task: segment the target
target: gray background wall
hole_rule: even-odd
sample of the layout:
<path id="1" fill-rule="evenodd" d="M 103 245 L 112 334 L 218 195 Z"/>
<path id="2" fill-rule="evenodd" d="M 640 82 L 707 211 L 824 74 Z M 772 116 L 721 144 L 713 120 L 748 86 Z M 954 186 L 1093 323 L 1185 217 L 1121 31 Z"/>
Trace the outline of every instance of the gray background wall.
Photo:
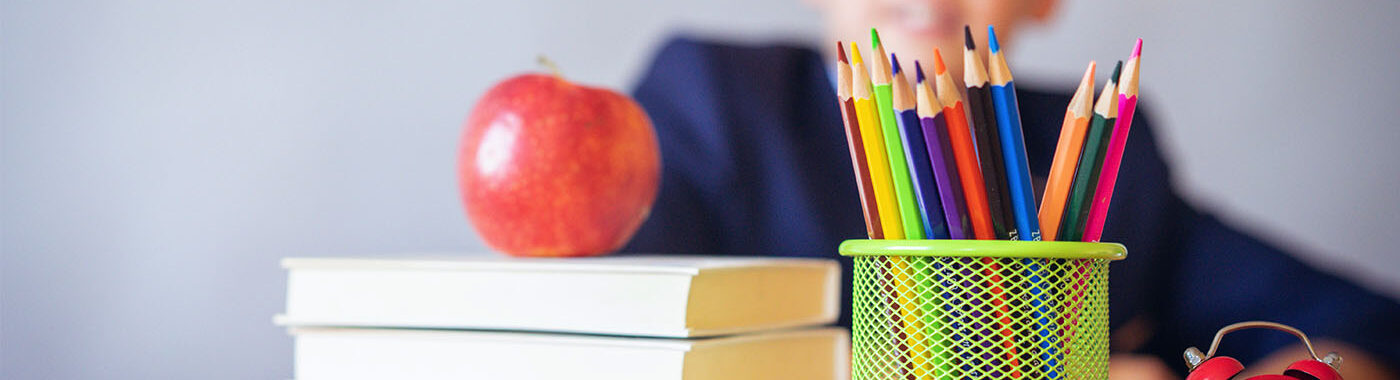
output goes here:
<path id="1" fill-rule="evenodd" d="M 819 43 L 819 16 L 796 0 L 660 2 L 642 0 L 455 2 L 421 1 L 4 1 L 0 7 L 0 215 L 0 379 L 159 378 L 287 378 L 290 373 L 290 339 L 269 321 L 282 307 L 285 280 L 276 260 L 286 256 L 379 254 L 421 250 L 483 250 L 461 213 L 453 171 L 460 122 L 477 96 L 495 80 L 532 67 L 535 54 L 548 53 L 576 80 L 628 88 L 658 43 L 674 28 L 759 40 L 782 36 Z M 1194 200 L 1306 254 L 1306 259 L 1356 278 L 1392 296 L 1400 295 L 1400 262 L 1389 243 L 1400 220 L 1399 128 L 1394 125 L 1400 80 L 1394 72 L 1400 3 L 1389 1 L 1083 1 L 1066 3 L 1061 22 L 1018 44 L 1013 60 L 1019 79 L 1072 84 L 1087 60 L 1111 61 L 1127 54 L 1132 37 L 1145 37 L 1144 100 L 1156 108 L 1166 148 L 1183 188 Z"/>

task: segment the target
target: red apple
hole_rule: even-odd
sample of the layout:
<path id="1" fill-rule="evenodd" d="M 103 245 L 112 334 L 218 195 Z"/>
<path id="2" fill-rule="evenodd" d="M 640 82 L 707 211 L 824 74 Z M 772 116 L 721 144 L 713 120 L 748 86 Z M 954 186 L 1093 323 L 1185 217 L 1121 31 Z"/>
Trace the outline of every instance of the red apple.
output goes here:
<path id="1" fill-rule="evenodd" d="M 658 190 L 660 171 L 660 154 L 654 130 L 644 111 L 631 98 L 610 90 L 577 85 L 554 75 L 522 74 L 495 85 L 478 101 L 465 123 L 459 159 L 459 179 L 468 217 L 487 244 L 496 250 L 517 256 L 594 256 L 616 251 L 631 238 L 649 213 Z"/>

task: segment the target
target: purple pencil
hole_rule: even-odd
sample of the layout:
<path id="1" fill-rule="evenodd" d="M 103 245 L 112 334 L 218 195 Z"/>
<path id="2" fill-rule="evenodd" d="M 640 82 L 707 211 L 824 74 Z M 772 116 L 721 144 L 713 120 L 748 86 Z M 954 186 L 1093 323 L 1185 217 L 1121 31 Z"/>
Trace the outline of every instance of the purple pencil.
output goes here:
<path id="1" fill-rule="evenodd" d="M 946 121 L 942 111 L 943 107 L 925 77 L 920 64 L 916 61 L 917 89 L 917 111 L 924 134 L 925 143 L 931 163 L 932 169 L 951 239 L 970 239 L 970 224 L 959 174 Z"/>

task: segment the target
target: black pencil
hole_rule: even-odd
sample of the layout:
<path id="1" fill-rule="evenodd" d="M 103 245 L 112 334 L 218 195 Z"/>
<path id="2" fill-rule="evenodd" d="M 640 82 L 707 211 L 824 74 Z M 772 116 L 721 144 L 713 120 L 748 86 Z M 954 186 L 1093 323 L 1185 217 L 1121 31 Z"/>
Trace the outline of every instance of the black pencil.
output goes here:
<path id="1" fill-rule="evenodd" d="M 968 111 L 975 136 L 978 155 L 986 185 L 989 210 L 996 237 L 1003 240 L 1012 239 L 1016 234 L 1016 227 L 1007 221 L 1015 221 L 1012 212 L 1005 168 L 990 90 L 990 86 L 986 69 L 978 53 L 969 27 L 965 26 L 964 67 L 964 78 L 968 93 Z"/>

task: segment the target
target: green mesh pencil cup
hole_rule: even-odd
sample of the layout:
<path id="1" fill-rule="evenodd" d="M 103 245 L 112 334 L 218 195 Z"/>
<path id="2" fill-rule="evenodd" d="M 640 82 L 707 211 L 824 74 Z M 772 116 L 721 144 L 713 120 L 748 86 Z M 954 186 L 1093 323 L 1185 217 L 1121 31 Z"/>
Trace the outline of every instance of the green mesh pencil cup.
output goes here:
<path id="1" fill-rule="evenodd" d="M 974 240 L 851 240 L 841 243 L 840 254 L 853 258 L 852 352 L 853 378 L 859 380 L 922 379 L 1107 379 L 1109 346 L 1108 263 L 1126 258 L 1126 250 L 1121 244 L 1105 243 Z"/>

